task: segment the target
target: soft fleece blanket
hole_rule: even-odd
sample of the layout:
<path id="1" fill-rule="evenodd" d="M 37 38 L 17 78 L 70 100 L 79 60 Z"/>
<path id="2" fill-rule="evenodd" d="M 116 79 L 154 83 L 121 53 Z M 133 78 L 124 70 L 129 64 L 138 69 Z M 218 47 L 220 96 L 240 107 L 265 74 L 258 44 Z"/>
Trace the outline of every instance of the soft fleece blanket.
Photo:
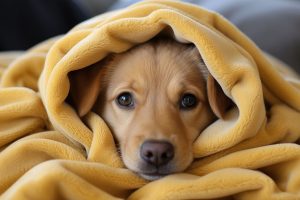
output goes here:
<path id="1" fill-rule="evenodd" d="M 168 199 L 300 199 L 300 86 L 299 77 L 282 64 L 264 54 L 243 34 L 220 15 L 192 5 L 175 1 L 157 1 L 153 0 L 136 4 L 125 9 L 104 14 L 78 25 L 64 36 L 47 41 L 29 50 L 6 67 L 2 66 L 0 96 L 0 191 L 2 199 L 125 199 L 147 199 L 151 200 Z M 147 182 L 129 170 L 125 168 L 117 152 L 111 132 L 100 116 L 91 112 L 81 120 L 72 107 L 66 101 L 70 87 L 68 72 L 86 67 L 100 60 L 111 52 L 117 53 L 125 51 L 133 46 L 151 39 L 166 27 L 171 27 L 174 33 L 174 38 L 180 42 L 191 42 L 195 44 L 212 74 L 222 87 L 225 92 L 234 102 L 236 106 L 227 113 L 224 120 L 217 120 L 201 133 L 195 142 L 193 148 L 195 161 L 184 173 L 171 175 L 153 182 Z"/>

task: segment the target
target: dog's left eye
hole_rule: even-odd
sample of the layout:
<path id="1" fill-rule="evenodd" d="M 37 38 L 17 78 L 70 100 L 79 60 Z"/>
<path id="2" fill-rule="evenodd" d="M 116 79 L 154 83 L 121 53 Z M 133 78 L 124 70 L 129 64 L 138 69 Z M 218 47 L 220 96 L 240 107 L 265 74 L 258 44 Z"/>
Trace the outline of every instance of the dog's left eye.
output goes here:
<path id="1" fill-rule="evenodd" d="M 122 93 L 117 97 L 116 101 L 119 106 L 125 108 L 130 109 L 134 107 L 134 99 L 131 93 L 128 92 L 124 92 Z"/>
<path id="2" fill-rule="evenodd" d="M 197 105 L 198 101 L 195 95 L 188 93 L 186 94 L 185 94 L 181 97 L 180 104 L 180 108 L 183 109 L 189 109 L 193 108 Z"/>

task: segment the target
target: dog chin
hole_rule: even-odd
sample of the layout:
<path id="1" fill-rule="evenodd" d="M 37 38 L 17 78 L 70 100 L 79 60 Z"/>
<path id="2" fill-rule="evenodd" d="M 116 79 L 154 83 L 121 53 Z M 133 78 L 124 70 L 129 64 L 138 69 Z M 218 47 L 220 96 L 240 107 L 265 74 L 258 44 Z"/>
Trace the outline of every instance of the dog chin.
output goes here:
<path id="1" fill-rule="evenodd" d="M 164 177 L 165 176 L 167 175 L 159 174 L 139 174 L 141 177 L 145 179 L 150 181 L 154 181 Z"/>

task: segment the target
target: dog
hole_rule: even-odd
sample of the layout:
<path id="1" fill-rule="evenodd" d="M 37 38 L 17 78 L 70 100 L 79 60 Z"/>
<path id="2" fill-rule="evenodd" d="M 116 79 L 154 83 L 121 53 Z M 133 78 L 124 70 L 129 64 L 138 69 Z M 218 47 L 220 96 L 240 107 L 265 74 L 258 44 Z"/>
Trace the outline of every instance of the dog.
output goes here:
<path id="1" fill-rule="evenodd" d="M 136 46 L 123 53 L 109 55 L 104 59 L 84 69 L 71 72 L 69 76 L 71 85 L 70 96 L 72 102 L 80 117 L 86 115 L 91 109 L 101 116 L 109 126 L 119 146 L 122 159 L 126 167 L 148 180 L 154 180 L 170 174 L 184 171 L 193 161 L 192 145 L 194 141 L 205 128 L 218 118 L 223 118 L 224 114 L 231 104 L 230 100 L 223 92 L 216 80 L 212 77 L 196 47 L 191 44 L 183 44 L 171 39 L 154 39 Z"/>

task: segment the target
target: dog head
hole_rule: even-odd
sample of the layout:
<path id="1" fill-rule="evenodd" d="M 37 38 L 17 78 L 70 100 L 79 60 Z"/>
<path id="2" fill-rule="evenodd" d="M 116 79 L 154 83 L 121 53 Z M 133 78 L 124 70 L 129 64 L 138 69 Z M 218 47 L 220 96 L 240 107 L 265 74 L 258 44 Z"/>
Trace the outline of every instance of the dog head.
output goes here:
<path id="1" fill-rule="evenodd" d="M 70 93 L 78 113 L 82 116 L 92 109 L 102 117 L 110 127 L 119 146 L 123 161 L 127 167 L 149 180 L 153 180 L 169 174 L 183 171 L 190 165 L 193 159 L 192 148 L 193 143 L 203 129 L 209 125 L 217 117 L 221 118 L 230 104 L 230 100 L 226 97 L 221 88 L 209 73 L 198 51 L 193 45 L 181 44 L 174 41 L 164 42 L 160 40 L 139 45 L 123 53 L 112 55 L 88 68 L 70 73 L 71 87 Z"/>

